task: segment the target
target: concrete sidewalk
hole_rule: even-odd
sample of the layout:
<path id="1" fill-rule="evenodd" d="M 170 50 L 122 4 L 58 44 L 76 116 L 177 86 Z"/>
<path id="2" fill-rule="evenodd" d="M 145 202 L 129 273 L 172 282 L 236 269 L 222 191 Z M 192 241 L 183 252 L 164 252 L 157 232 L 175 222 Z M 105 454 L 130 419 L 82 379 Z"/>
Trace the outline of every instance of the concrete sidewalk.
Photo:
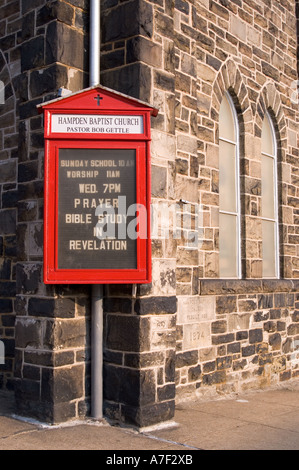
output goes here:
<path id="1" fill-rule="evenodd" d="M 14 414 L 13 396 L 0 391 L 0 450 L 120 450 L 136 451 L 141 450 L 166 452 L 174 450 L 184 453 L 196 450 L 299 450 L 299 379 L 264 391 L 250 392 L 233 397 L 218 399 L 202 399 L 177 405 L 175 417 L 172 423 L 160 428 L 139 432 L 129 429 L 112 426 L 105 422 L 97 423 L 88 420 L 57 426 L 50 426 L 39 423 L 22 420 Z"/>

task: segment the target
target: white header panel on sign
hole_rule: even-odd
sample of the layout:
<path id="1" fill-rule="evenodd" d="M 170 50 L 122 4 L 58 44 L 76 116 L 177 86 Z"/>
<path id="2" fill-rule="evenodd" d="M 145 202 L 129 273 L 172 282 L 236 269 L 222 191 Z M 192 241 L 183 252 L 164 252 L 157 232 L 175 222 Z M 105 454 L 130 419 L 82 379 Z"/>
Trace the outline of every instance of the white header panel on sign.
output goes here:
<path id="1" fill-rule="evenodd" d="M 144 130 L 143 123 L 143 117 L 138 115 L 99 115 L 77 114 L 52 114 L 51 127 L 51 133 L 63 133 L 108 134 L 143 134 Z"/>

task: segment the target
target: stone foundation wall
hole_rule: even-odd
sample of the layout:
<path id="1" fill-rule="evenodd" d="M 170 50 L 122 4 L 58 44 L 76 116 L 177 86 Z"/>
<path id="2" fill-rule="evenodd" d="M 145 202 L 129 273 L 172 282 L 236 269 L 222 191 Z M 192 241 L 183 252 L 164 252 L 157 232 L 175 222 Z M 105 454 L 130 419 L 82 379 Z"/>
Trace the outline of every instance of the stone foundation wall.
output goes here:
<path id="1" fill-rule="evenodd" d="M 201 295 L 196 297 L 179 297 L 178 302 L 177 337 L 178 351 L 176 361 L 176 396 L 178 401 L 194 396 L 235 393 L 253 388 L 257 389 L 275 384 L 299 376 L 299 352 L 298 281 L 225 281 L 201 281 Z"/>

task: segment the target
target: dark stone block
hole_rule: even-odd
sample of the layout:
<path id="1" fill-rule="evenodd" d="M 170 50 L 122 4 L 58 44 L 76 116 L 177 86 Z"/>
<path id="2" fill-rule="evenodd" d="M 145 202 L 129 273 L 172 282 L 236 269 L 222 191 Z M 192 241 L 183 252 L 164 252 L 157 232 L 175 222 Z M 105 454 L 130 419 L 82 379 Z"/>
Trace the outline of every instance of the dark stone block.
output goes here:
<path id="1" fill-rule="evenodd" d="M 41 6 L 44 4 L 44 0 L 22 0 L 21 3 L 21 10 L 23 15 L 27 13 L 31 10 Z"/>
<path id="2" fill-rule="evenodd" d="M 18 42 L 22 42 L 34 37 L 35 29 L 35 13 L 36 12 L 32 11 L 22 17 L 22 28 L 18 36 Z"/>
<path id="3" fill-rule="evenodd" d="M 104 71 L 101 75 L 101 84 L 115 90 L 146 102 L 150 102 L 151 98 L 151 93 L 150 88 L 148 85 L 151 81 L 151 68 L 144 64 L 140 63 L 135 63 L 121 68 L 110 71 Z"/>
<path id="4" fill-rule="evenodd" d="M 216 368 L 216 361 L 211 361 L 209 362 L 208 362 L 204 364 L 203 365 L 203 372 L 204 374 L 214 371 Z"/>
<path id="5" fill-rule="evenodd" d="M 3 115 L 0 115 L 0 124 L 1 128 L 9 127 L 14 125 L 14 120 L 15 120 L 13 112 L 10 112 Z M 5 153 L 5 159 L 8 158 L 8 151 L 6 155 Z M 3 159 L 3 158 L 4 157 L 0 158 Z M 7 99 L 6 97 L 5 99 Z"/>
<path id="6" fill-rule="evenodd" d="M 295 322 L 299 322 L 299 310 L 295 310 L 292 316 L 292 321 Z M 1 250 L 0 248 L 0 252 L 1 254 Z M 1 239 L 0 242 L 1 244 Z"/>
<path id="7" fill-rule="evenodd" d="M 133 406 L 145 405 L 155 402 L 155 373 L 151 370 L 141 370 L 117 367 L 105 364 L 104 369 L 104 397 L 106 400 L 118 402 Z"/>
<path id="8" fill-rule="evenodd" d="M 270 315 L 269 312 L 258 311 L 254 313 L 254 321 L 257 322 L 268 320 Z"/>
<path id="9" fill-rule="evenodd" d="M 262 68 L 262 70 L 263 74 L 271 78 L 276 81 L 279 81 L 280 79 L 280 74 L 279 70 L 268 63 L 263 61 L 261 62 Z"/>
<path id="10" fill-rule="evenodd" d="M 276 319 L 280 319 L 281 317 L 281 309 L 271 309 L 270 312 L 270 318 L 271 320 Z"/>
<path id="11" fill-rule="evenodd" d="M 142 318 L 135 316 L 107 315 L 106 348 L 117 351 L 124 351 L 137 352 L 145 350 L 149 350 L 150 340 L 150 322 L 148 318 Z"/>
<path id="12" fill-rule="evenodd" d="M 42 266 L 38 264 L 26 265 L 18 264 L 16 272 L 17 280 L 17 292 L 20 294 L 33 294 L 37 293 L 40 285 L 42 272 Z M 34 306 L 33 309 L 34 312 Z"/>
<path id="13" fill-rule="evenodd" d="M 24 365 L 23 370 L 23 378 L 25 379 L 29 379 L 37 381 L 41 380 L 40 379 L 40 369 L 41 368 L 28 365 Z"/>
<path id="14" fill-rule="evenodd" d="M 55 299 L 40 298 L 36 298 L 32 297 L 34 298 L 29 299 L 28 310 L 28 314 L 32 316 L 54 317 L 55 315 Z"/>
<path id="15" fill-rule="evenodd" d="M 19 107 L 20 119 L 23 120 L 38 115 L 37 105 L 41 103 L 41 99 L 39 98 L 40 99 L 35 99 L 27 102 L 21 103 L 20 103 Z"/>
<path id="16" fill-rule="evenodd" d="M 235 296 L 231 296 L 227 295 L 225 296 L 221 296 L 216 298 L 216 312 L 219 314 L 236 312 L 237 310 L 237 297 Z"/>
<path id="17" fill-rule="evenodd" d="M 18 222 L 23 222 L 36 220 L 37 216 L 38 208 L 37 201 L 33 200 L 34 201 L 22 201 L 18 203 Z"/>
<path id="18" fill-rule="evenodd" d="M 176 368 L 180 368 L 196 364 L 198 363 L 198 351 L 185 351 L 187 352 L 178 353 L 176 356 Z"/>
<path id="19" fill-rule="evenodd" d="M 10 191 L 3 192 L 2 195 L 2 208 L 4 209 L 15 208 L 17 204 L 18 200 L 18 191 L 16 190 L 8 190 Z"/>
<path id="20" fill-rule="evenodd" d="M 277 327 L 276 322 L 272 321 L 268 321 L 264 323 L 263 328 L 266 331 L 271 332 L 275 332 Z"/>
<path id="21" fill-rule="evenodd" d="M 39 381 L 35 381 L 27 379 L 24 379 L 20 381 L 16 381 L 15 394 L 17 403 L 21 403 L 22 401 L 26 402 L 26 399 L 37 400 L 39 399 L 40 391 L 40 385 Z M 26 406 L 24 406 L 25 411 L 26 410 Z M 31 412 L 28 409 L 27 412 Z"/>
<path id="22" fill-rule="evenodd" d="M 234 341 L 235 339 L 235 335 L 232 333 L 227 333 L 229 334 L 225 334 L 214 336 L 212 336 L 212 344 L 215 345 L 220 345 L 223 343 L 229 343 Z"/>
<path id="23" fill-rule="evenodd" d="M 287 334 L 291 336 L 296 335 L 298 335 L 299 333 L 299 324 L 297 323 L 293 324 L 290 324 L 287 329 Z"/>
<path id="24" fill-rule="evenodd" d="M 151 5 L 143 1 L 138 1 L 136 0 L 125 4 L 119 4 L 118 7 L 104 12 L 102 23 L 102 39 L 103 43 L 119 40 L 138 35 L 152 37 L 153 31 L 153 11 Z"/>
<path id="25" fill-rule="evenodd" d="M 21 68 L 22 72 L 28 70 L 44 66 L 44 36 L 38 36 L 22 44 L 21 49 Z"/>
<path id="26" fill-rule="evenodd" d="M 84 368 L 83 363 L 79 365 L 76 365 L 70 368 L 60 368 L 54 369 L 42 368 L 41 393 L 41 399 L 56 405 L 62 402 L 67 402 L 82 397 L 84 390 Z"/>
<path id="27" fill-rule="evenodd" d="M 16 330 L 15 334 L 16 340 L 16 346 L 19 348 L 24 348 L 30 347 L 37 348 L 41 348 L 42 344 L 42 333 L 43 335 L 42 328 L 43 326 L 40 320 L 33 321 L 29 318 L 22 320 L 24 319 L 16 318 Z"/>
<path id="28" fill-rule="evenodd" d="M 34 148 L 43 149 L 44 147 L 44 134 L 39 132 L 35 132 L 37 133 L 31 133 L 30 138 L 31 147 Z"/>
<path id="29" fill-rule="evenodd" d="M 11 161 L 7 161 L 1 162 L 0 167 L 0 184 L 3 183 L 14 181 L 16 180 L 16 160 L 9 160 Z"/>
<path id="30" fill-rule="evenodd" d="M 175 0 L 175 8 L 182 12 L 183 13 L 187 15 L 189 14 L 189 3 L 183 0 Z"/>
<path id="31" fill-rule="evenodd" d="M 121 411 L 120 420 L 126 423 L 126 424 L 135 426 L 140 428 L 157 424 L 161 422 L 170 420 L 174 417 L 175 407 L 175 400 L 167 401 L 155 404 L 141 407 L 135 407 L 123 405 L 121 407 Z"/>
<path id="32" fill-rule="evenodd" d="M 261 366 L 263 366 L 267 364 L 271 364 L 273 359 L 273 358 L 272 354 L 268 354 L 264 353 L 258 357 L 258 364 Z"/>
<path id="33" fill-rule="evenodd" d="M 31 96 L 34 98 L 43 94 L 55 91 L 60 87 L 67 87 L 68 75 L 67 68 L 59 64 L 55 64 L 54 66 L 51 66 L 40 71 L 33 71 L 30 76 L 30 86 Z"/>
<path id="34" fill-rule="evenodd" d="M 36 161 L 30 161 L 32 162 L 21 163 L 19 164 L 18 169 L 18 182 L 23 182 L 35 180 L 38 176 L 38 162 Z"/>
<path id="35" fill-rule="evenodd" d="M 273 308 L 273 294 L 262 294 L 258 296 L 258 308 L 262 309 Z"/>
<path id="36" fill-rule="evenodd" d="M 176 354 L 174 350 L 171 350 L 166 352 L 165 366 L 165 381 L 168 382 L 173 382 L 175 378 L 175 372 L 176 362 L 175 364 L 176 358 Z"/>
<path id="37" fill-rule="evenodd" d="M 15 297 L 16 295 L 16 283 L 13 281 L 3 281 L 5 282 L 0 282 L 0 297 Z"/>
<path id="38" fill-rule="evenodd" d="M 216 360 L 216 366 L 217 370 L 221 370 L 230 368 L 232 364 L 232 356 L 226 356 L 224 357 L 218 357 Z"/>
<path id="39" fill-rule="evenodd" d="M 201 367 L 202 366 L 198 365 L 195 367 L 191 367 L 188 371 L 188 377 L 189 381 L 198 381 L 201 377 Z"/>
<path id="40" fill-rule="evenodd" d="M 103 369 L 103 394 L 104 400 L 108 400 L 114 402 L 119 403 L 120 399 L 120 394 L 121 386 L 123 375 L 123 368 L 119 367 L 112 366 L 111 364 L 104 364 Z"/>
<path id="41" fill-rule="evenodd" d="M 169 74 L 159 71 L 154 71 L 154 82 L 157 87 L 166 91 L 174 93 L 175 89 L 175 82 L 174 77 L 169 75 Z"/>
<path id="42" fill-rule="evenodd" d="M 32 350 L 28 350 L 24 352 L 24 362 L 28 364 L 31 364 L 39 366 L 52 367 L 54 364 L 54 353 L 50 351 Z"/>
<path id="43" fill-rule="evenodd" d="M 117 50 L 106 53 L 101 55 L 101 70 L 104 71 L 113 68 L 123 66 L 125 62 L 125 53 L 124 49 L 117 49 Z"/>
<path id="44" fill-rule="evenodd" d="M 26 122 L 22 121 L 20 122 L 19 123 L 19 136 L 18 155 L 19 161 L 27 161 L 28 155 L 28 139 L 27 134 L 28 132 Z M 26 82 L 26 88 L 28 88 L 28 84 Z M 27 99 L 23 100 L 27 102 Z"/>
<path id="45" fill-rule="evenodd" d="M 269 344 L 272 348 L 272 349 L 276 350 L 280 350 L 281 344 L 281 335 L 279 333 L 269 334 Z"/>
<path id="46" fill-rule="evenodd" d="M 50 23 L 47 29 L 46 42 L 46 64 L 51 64 L 55 62 L 59 62 L 62 64 L 78 68 L 85 71 L 87 67 L 88 55 L 86 52 L 87 48 L 87 38 L 78 31 L 60 22 L 54 22 Z"/>
<path id="47" fill-rule="evenodd" d="M 11 35 L 4 36 L 4 37 L 0 39 L 0 49 L 3 51 L 5 51 L 14 47 L 15 47 L 15 34 L 11 34 Z"/>
<path id="48" fill-rule="evenodd" d="M 18 225 L 17 238 L 17 242 L 16 253 L 19 261 L 27 260 L 27 224 L 20 224 Z"/>
<path id="49" fill-rule="evenodd" d="M 13 308 L 12 300 L 3 298 L 1 298 L 0 303 L 0 313 L 8 313 L 12 312 Z"/>
<path id="50" fill-rule="evenodd" d="M 163 401 L 170 400 L 175 398 L 175 384 L 167 384 L 162 387 L 158 387 L 157 392 L 158 401 Z"/>
<path id="51" fill-rule="evenodd" d="M 161 67 L 162 61 L 162 50 L 161 46 L 156 44 L 142 36 L 136 36 L 130 39 L 126 43 L 126 62 L 127 64 L 139 61 L 143 62 L 154 67 Z"/>
<path id="52" fill-rule="evenodd" d="M 235 342 L 227 345 L 227 353 L 230 354 L 236 354 L 240 352 L 241 350 L 241 346 L 239 342 Z"/>
<path id="53" fill-rule="evenodd" d="M 224 383 L 226 380 L 226 374 L 225 370 L 220 370 L 222 371 L 216 371 L 210 374 L 204 375 L 203 374 L 202 381 L 203 385 L 211 385 Z"/>
<path id="54" fill-rule="evenodd" d="M 103 361 L 107 363 L 109 363 L 117 365 L 122 365 L 123 361 L 123 353 L 119 352 L 110 351 L 106 349 L 104 349 L 103 354 Z M 133 356 L 131 359 L 131 363 L 129 364 L 125 363 L 125 365 L 133 367 L 135 367 L 133 363 L 134 363 L 134 359 L 136 356 L 139 357 L 139 355 L 131 354 L 128 356 Z"/>
<path id="55" fill-rule="evenodd" d="M 220 321 L 216 321 L 212 322 L 211 329 L 212 334 L 214 334 L 225 333 L 227 330 L 227 322 L 224 320 L 218 320 Z"/>
<path id="56" fill-rule="evenodd" d="M 15 234 L 16 232 L 16 210 L 14 209 L 6 209 L 8 210 L 3 210 L 1 211 L 0 224 L 0 233 L 3 234 Z"/>
<path id="57" fill-rule="evenodd" d="M 164 366 L 164 354 L 160 352 L 153 352 L 151 353 L 141 353 L 143 354 L 132 353 L 124 354 L 124 365 L 128 367 L 139 368 L 149 368 L 155 366 Z"/>
<path id="58" fill-rule="evenodd" d="M 9 258 L 15 258 L 17 255 L 17 250 L 16 252 L 17 244 L 17 240 L 15 235 L 10 235 L 4 238 L 4 254 Z"/>
<path id="59" fill-rule="evenodd" d="M 242 356 L 244 357 L 253 356 L 251 355 L 255 354 L 255 346 L 253 345 L 248 346 L 242 347 Z"/>
<path id="60" fill-rule="evenodd" d="M 157 297 L 141 298 L 136 300 L 135 305 L 135 312 L 140 315 L 155 314 L 172 313 L 176 313 L 177 309 L 177 300 L 175 296 L 170 297 Z"/>
<path id="61" fill-rule="evenodd" d="M 249 340 L 250 344 L 262 342 L 263 340 L 263 330 L 261 329 L 252 329 L 254 330 L 249 330 Z"/>
<path id="62" fill-rule="evenodd" d="M 73 12 L 74 14 L 73 8 L 69 5 L 63 2 L 59 1 L 54 1 L 50 2 L 47 2 L 45 6 L 37 11 L 36 25 L 37 27 L 42 26 L 56 19 L 70 25 L 72 24 Z"/>
<path id="63" fill-rule="evenodd" d="M 32 181 L 34 182 L 24 183 L 20 183 L 18 186 L 19 196 L 19 200 L 36 199 L 42 198 L 43 196 L 43 190 L 44 188 L 43 181 Z"/>
<path id="64" fill-rule="evenodd" d="M 6 5 L 1 6 L 1 13 L 3 14 L 3 18 L 16 14 L 17 14 L 20 12 L 20 8 L 19 1 L 16 0 Z"/>
<path id="65" fill-rule="evenodd" d="M 287 371 L 281 372 L 280 375 L 280 381 L 284 381 L 292 379 L 291 378 L 292 374 L 291 370 L 289 370 Z"/>
<path id="66" fill-rule="evenodd" d="M 10 280 L 11 276 L 11 260 L 7 258 L 0 258 L 0 280 Z"/>

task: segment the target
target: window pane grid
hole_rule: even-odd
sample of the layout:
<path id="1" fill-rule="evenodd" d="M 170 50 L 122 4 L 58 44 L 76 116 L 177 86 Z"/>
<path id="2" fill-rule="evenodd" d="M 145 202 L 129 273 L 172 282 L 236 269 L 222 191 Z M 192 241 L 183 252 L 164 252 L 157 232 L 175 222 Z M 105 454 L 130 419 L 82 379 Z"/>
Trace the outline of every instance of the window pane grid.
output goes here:
<path id="1" fill-rule="evenodd" d="M 277 182 L 277 148 L 273 124 L 268 114 L 266 114 L 263 125 L 262 134 L 262 213 L 261 217 L 262 221 L 263 259 L 263 278 L 279 278 L 279 244 L 278 221 L 278 205 Z"/>
<path id="2" fill-rule="evenodd" d="M 227 278 L 240 278 L 241 273 L 240 252 L 240 208 L 239 153 L 239 132 L 236 112 L 230 96 L 226 94 L 223 99 L 220 110 L 219 125 L 219 232 L 220 236 L 219 245 L 219 259 L 220 277 Z"/>

